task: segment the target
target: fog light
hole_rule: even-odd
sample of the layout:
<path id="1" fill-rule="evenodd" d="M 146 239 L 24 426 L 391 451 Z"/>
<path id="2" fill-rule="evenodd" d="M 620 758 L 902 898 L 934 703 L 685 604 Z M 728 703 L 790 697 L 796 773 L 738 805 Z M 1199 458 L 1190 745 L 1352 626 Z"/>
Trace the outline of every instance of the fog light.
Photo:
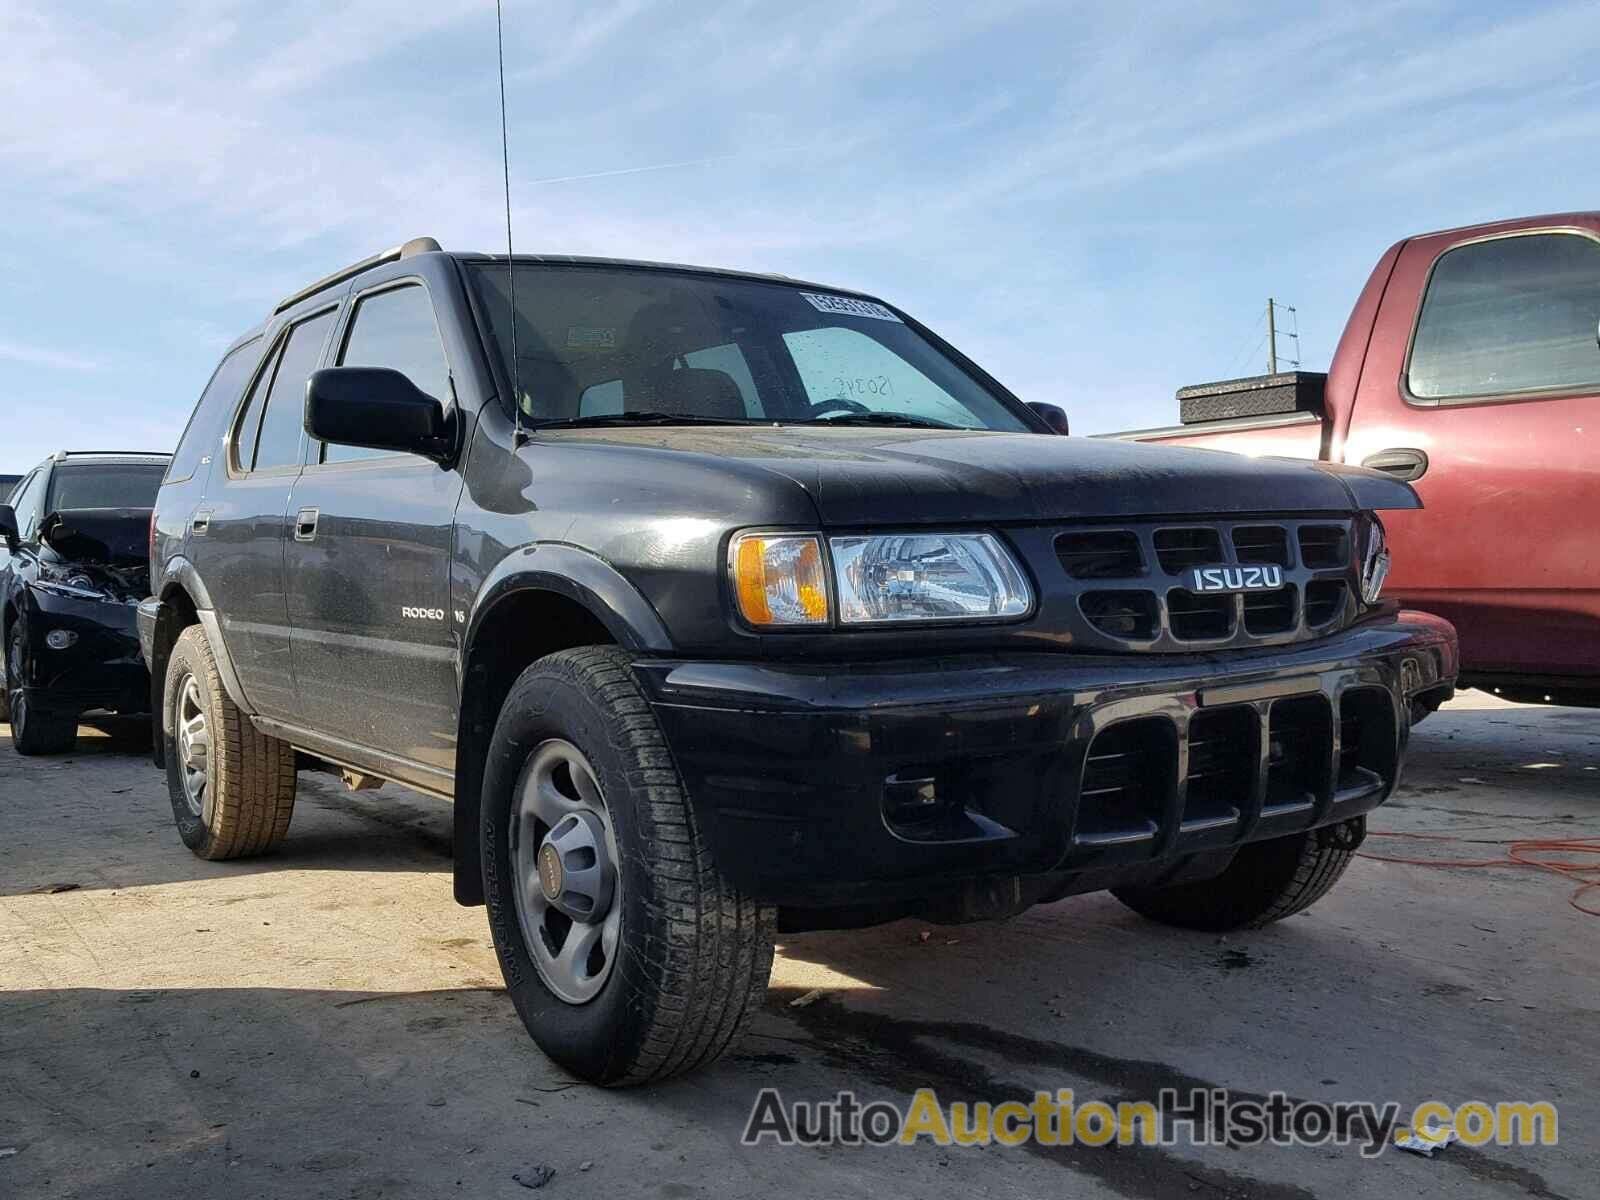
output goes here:
<path id="1" fill-rule="evenodd" d="M 78 636 L 75 632 L 60 629 L 50 631 L 45 638 L 46 644 L 51 650 L 64 650 L 73 646 L 78 641 Z"/>

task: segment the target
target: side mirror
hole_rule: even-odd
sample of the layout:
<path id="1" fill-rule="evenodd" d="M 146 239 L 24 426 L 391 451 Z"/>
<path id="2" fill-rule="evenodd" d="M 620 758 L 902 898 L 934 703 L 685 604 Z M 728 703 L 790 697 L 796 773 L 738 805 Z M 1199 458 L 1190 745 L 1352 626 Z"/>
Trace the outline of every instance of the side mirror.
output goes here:
<path id="1" fill-rule="evenodd" d="M 1053 433 L 1063 435 L 1069 435 L 1069 423 L 1066 411 L 1059 406 L 1050 403 L 1029 401 L 1027 406 L 1050 427 Z"/>
<path id="2" fill-rule="evenodd" d="M 303 422 L 306 433 L 325 442 L 421 455 L 442 462 L 452 457 L 455 441 L 453 424 L 440 401 L 417 388 L 406 375 L 393 369 L 349 366 L 317 370 L 307 381 Z"/>
<path id="3" fill-rule="evenodd" d="M 0 538 L 9 552 L 16 552 L 20 544 L 20 532 L 14 509 L 10 504 L 0 504 Z"/>

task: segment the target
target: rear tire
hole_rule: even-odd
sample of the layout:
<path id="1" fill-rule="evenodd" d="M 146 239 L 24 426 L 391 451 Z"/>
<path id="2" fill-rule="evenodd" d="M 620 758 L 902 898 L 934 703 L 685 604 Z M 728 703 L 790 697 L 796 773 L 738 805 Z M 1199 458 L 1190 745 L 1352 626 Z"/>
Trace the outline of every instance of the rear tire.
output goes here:
<path id="1" fill-rule="evenodd" d="M 719 1057 L 764 998 L 773 955 L 777 910 L 743 895 L 722 877 L 700 832 L 663 734 L 633 675 L 627 654 L 610 646 L 559 651 L 530 665 L 516 681 L 500 713 L 486 764 L 479 833 L 490 927 L 509 993 L 529 1033 L 551 1059 L 582 1079 L 607 1086 L 639 1084 L 690 1071 Z M 559 948 L 582 932 L 598 950 L 583 955 L 581 971 L 562 970 Z M 597 899 L 579 896 L 579 919 L 552 916 L 551 909 L 569 901 L 563 871 Z M 569 866 L 554 872 L 554 896 L 541 885 L 547 848 Z M 566 814 L 548 824 L 540 814 L 550 804 Z M 621 916 L 616 931 L 603 929 L 614 913 Z M 540 801 L 552 786 L 560 795 Z"/>
<path id="2" fill-rule="evenodd" d="M 40 712 L 35 704 L 30 704 L 22 687 L 23 681 L 28 678 L 27 614 L 19 614 L 13 624 L 6 651 L 7 718 L 11 726 L 12 743 L 17 752 L 25 756 L 55 755 L 69 751 L 74 747 L 77 733 L 77 718 Z"/>
<path id="3" fill-rule="evenodd" d="M 200 858 L 211 860 L 229 859 L 266 852 L 283 840 L 289 828 L 296 792 L 295 751 L 286 743 L 260 733 L 227 694 L 203 628 L 190 625 L 177 640 L 169 658 L 163 692 L 162 732 L 170 798 L 178 831 L 185 844 Z"/>
<path id="4" fill-rule="evenodd" d="M 1338 824 L 1242 847 L 1226 870 L 1212 879 L 1163 888 L 1129 887 L 1111 889 L 1113 895 L 1140 915 L 1170 926 L 1212 932 L 1259 928 L 1301 912 L 1326 894 L 1346 871 L 1365 835 L 1365 817 L 1358 817 Z"/>

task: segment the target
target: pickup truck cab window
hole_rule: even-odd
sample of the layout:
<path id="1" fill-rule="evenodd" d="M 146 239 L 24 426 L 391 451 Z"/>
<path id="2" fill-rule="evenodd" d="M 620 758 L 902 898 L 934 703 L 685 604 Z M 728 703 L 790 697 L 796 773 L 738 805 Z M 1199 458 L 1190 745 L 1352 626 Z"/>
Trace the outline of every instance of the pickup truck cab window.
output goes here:
<path id="1" fill-rule="evenodd" d="M 1459 246 L 1438 257 L 1420 309 L 1408 370 L 1409 391 L 1418 400 L 1431 401 L 1588 389 L 1600 383 L 1600 241 L 1578 233 L 1550 232 L 1497 237 Z"/>
<path id="2" fill-rule="evenodd" d="M 856 297 L 810 291 L 798 285 L 649 268 L 522 264 L 515 271 L 517 327 L 513 340 L 505 267 L 483 262 L 469 270 L 485 312 L 488 341 L 520 388 L 523 412 L 534 424 L 639 412 L 734 424 L 756 420 L 784 423 L 918 421 L 962 428 L 1020 432 L 1035 428 L 1006 398 L 884 305 Z"/>
<path id="3" fill-rule="evenodd" d="M 366 295 L 358 300 L 339 360 L 339 365 L 391 368 L 405 374 L 418 389 L 447 405 L 452 399 L 449 367 L 439 337 L 435 316 L 427 291 L 420 283 L 408 283 Z M 389 456 L 389 451 L 343 445 L 323 445 L 321 462 L 331 463 Z"/>
<path id="4" fill-rule="evenodd" d="M 303 434 L 303 410 L 306 381 L 318 365 L 335 313 L 331 309 L 293 326 L 277 365 L 256 443 L 253 470 L 299 466 Z"/>

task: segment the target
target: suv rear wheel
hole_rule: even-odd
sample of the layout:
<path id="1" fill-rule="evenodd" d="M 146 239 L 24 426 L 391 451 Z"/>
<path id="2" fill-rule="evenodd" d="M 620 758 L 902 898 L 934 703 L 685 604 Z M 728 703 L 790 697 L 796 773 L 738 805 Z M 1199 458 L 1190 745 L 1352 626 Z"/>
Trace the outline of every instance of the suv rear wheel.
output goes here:
<path id="1" fill-rule="evenodd" d="M 292 814 L 296 791 L 295 752 L 288 744 L 260 733 L 227 694 L 202 627 L 192 625 L 181 634 L 170 655 L 164 687 L 162 731 L 170 797 L 178 830 L 184 843 L 200 858 L 218 860 L 261 853 L 272 848 L 286 836 Z"/>
<path id="2" fill-rule="evenodd" d="M 1346 871 L 1365 835 L 1365 817 L 1357 817 L 1331 826 L 1244 846 L 1225 870 L 1213 879 L 1163 888 L 1127 887 L 1111 889 L 1114 896 L 1139 914 L 1163 924 L 1211 932 L 1259 928 L 1303 911 L 1325 895 Z"/>
<path id="3" fill-rule="evenodd" d="M 608 1086 L 642 1083 L 695 1069 L 720 1055 L 765 994 L 773 953 L 776 910 L 742 895 L 721 876 L 694 822 L 680 776 L 624 652 L 609 646 L 560 651 L 534 663 L 519 677 L 502 708 L 487 758 L 480 825 L 484 887 L 493 938 L 510 995 L 530 1034 L 551 1058 L 581 1078 Z"/>
<path id="4" fill-rule="evenodd" d="M 29 677 L 27 657 L 28 653 L 27 618 L 26 613 L 18 615 L 12 627 L 6 651 L 7 708 L 13 744 L 17 752 L 27 756 L 60 754 L 73 749 L 77 732 L 77 719 L 43 712 L 29 702 L 21 682 Z"/>

